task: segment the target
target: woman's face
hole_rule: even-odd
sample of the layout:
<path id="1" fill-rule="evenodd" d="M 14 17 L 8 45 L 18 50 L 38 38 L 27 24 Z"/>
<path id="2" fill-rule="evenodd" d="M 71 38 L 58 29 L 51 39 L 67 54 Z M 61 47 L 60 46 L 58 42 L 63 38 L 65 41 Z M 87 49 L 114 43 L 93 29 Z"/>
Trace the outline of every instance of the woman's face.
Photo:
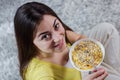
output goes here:
<path id="1" fill-rule="evenodd" d="M 60 21 L 55 17 L 50 15 L 45 15 L 44 14 L 43 19 L 39 25 L 38 26 L 37 32 L 35 37 L 33 41 L 34 45 L 43 53 L 46 54 L 46 53 L 48 54 L 59 53 L 63 51 L 68 47 L 66 47 L 65 34 L 65 30 L 62 25 Z"/>

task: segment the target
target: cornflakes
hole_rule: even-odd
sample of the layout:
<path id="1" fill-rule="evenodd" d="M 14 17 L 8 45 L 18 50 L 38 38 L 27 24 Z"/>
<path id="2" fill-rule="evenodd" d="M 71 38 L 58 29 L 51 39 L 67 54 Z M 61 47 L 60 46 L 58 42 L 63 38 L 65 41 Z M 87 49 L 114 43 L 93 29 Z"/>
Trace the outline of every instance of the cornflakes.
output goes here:
<path id="1" fill-rule="evenodd" d="M 91 69 L 99 64 L 102 60 L 103 54 L 102 56 L 102 51 L 99 45 L 94 42 L 90 40 L 82 40 L 84 41 L 80 41 L 79 44 L 77 44 L 74 48 L 72 52 L 72 59 L 76 67 L 77 67 L 82 70 L 87 70 Z"/>

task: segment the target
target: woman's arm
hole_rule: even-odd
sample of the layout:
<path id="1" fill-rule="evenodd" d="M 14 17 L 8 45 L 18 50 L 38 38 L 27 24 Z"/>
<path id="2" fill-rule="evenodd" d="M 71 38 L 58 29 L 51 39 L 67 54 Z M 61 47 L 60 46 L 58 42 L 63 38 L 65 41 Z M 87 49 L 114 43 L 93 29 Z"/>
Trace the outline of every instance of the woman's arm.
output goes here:
<path id="1" fill-rule="evenodd" d="M 73 43 L 78 40 L 84 38 L 86 38 L 86 36 L 79 34 L 76 33 L 72 31 L 68 30 L 66 30 L 66 35 L 68 39 L 71 43 Z"/>

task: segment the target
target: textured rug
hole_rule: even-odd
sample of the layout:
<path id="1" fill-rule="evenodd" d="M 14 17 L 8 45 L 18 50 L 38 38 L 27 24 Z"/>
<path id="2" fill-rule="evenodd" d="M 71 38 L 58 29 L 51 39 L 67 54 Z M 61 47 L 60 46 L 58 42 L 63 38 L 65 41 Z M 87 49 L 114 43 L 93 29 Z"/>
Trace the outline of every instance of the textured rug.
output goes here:
<path id="1" fill-rule="evenodd" d="M 96 24 L 104 22 L 108 22 L 113 24 L 118 30 L 120 33 L 120 0 L 0 0 L 0 80 L 21 80 L 19 73 L 19 65 L 17 57 L 17 52 L 16 43 L 14 35 L 13 20 L 16 10 L 19 6 L 27 2 L 34 1 L 41 2 L 46 4 L 52 8 L 65 23 L 78 33 L 82 33 L 87 30 L 88 30 L 96 25 Z"/>

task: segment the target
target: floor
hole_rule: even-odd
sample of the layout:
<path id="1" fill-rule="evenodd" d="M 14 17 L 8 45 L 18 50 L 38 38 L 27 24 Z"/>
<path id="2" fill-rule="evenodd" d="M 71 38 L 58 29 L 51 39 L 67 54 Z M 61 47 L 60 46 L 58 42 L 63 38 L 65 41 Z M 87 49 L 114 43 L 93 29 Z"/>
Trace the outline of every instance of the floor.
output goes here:
<path id="1" fill-rule="evenodd" d="M 35 1 L 44 3 L 51 7 L 66 24 L 76 32 L 78 33 L 82 33 L 85 31 L 90 29 L 99 23 L 106 22 L 108 22 L 114 25 L 120 33 L 120 0 L 28 0 L 31 1 Z M 27 0 L 0 0 L 0 75 L 0 80 L 21 80 L 20 76 L 19 75 L 18 67 L 17 52 L 16 44 L 14 34 L 13 21 L 15 13 L 18 7 L 23 4 L 29 1 Z"/>

